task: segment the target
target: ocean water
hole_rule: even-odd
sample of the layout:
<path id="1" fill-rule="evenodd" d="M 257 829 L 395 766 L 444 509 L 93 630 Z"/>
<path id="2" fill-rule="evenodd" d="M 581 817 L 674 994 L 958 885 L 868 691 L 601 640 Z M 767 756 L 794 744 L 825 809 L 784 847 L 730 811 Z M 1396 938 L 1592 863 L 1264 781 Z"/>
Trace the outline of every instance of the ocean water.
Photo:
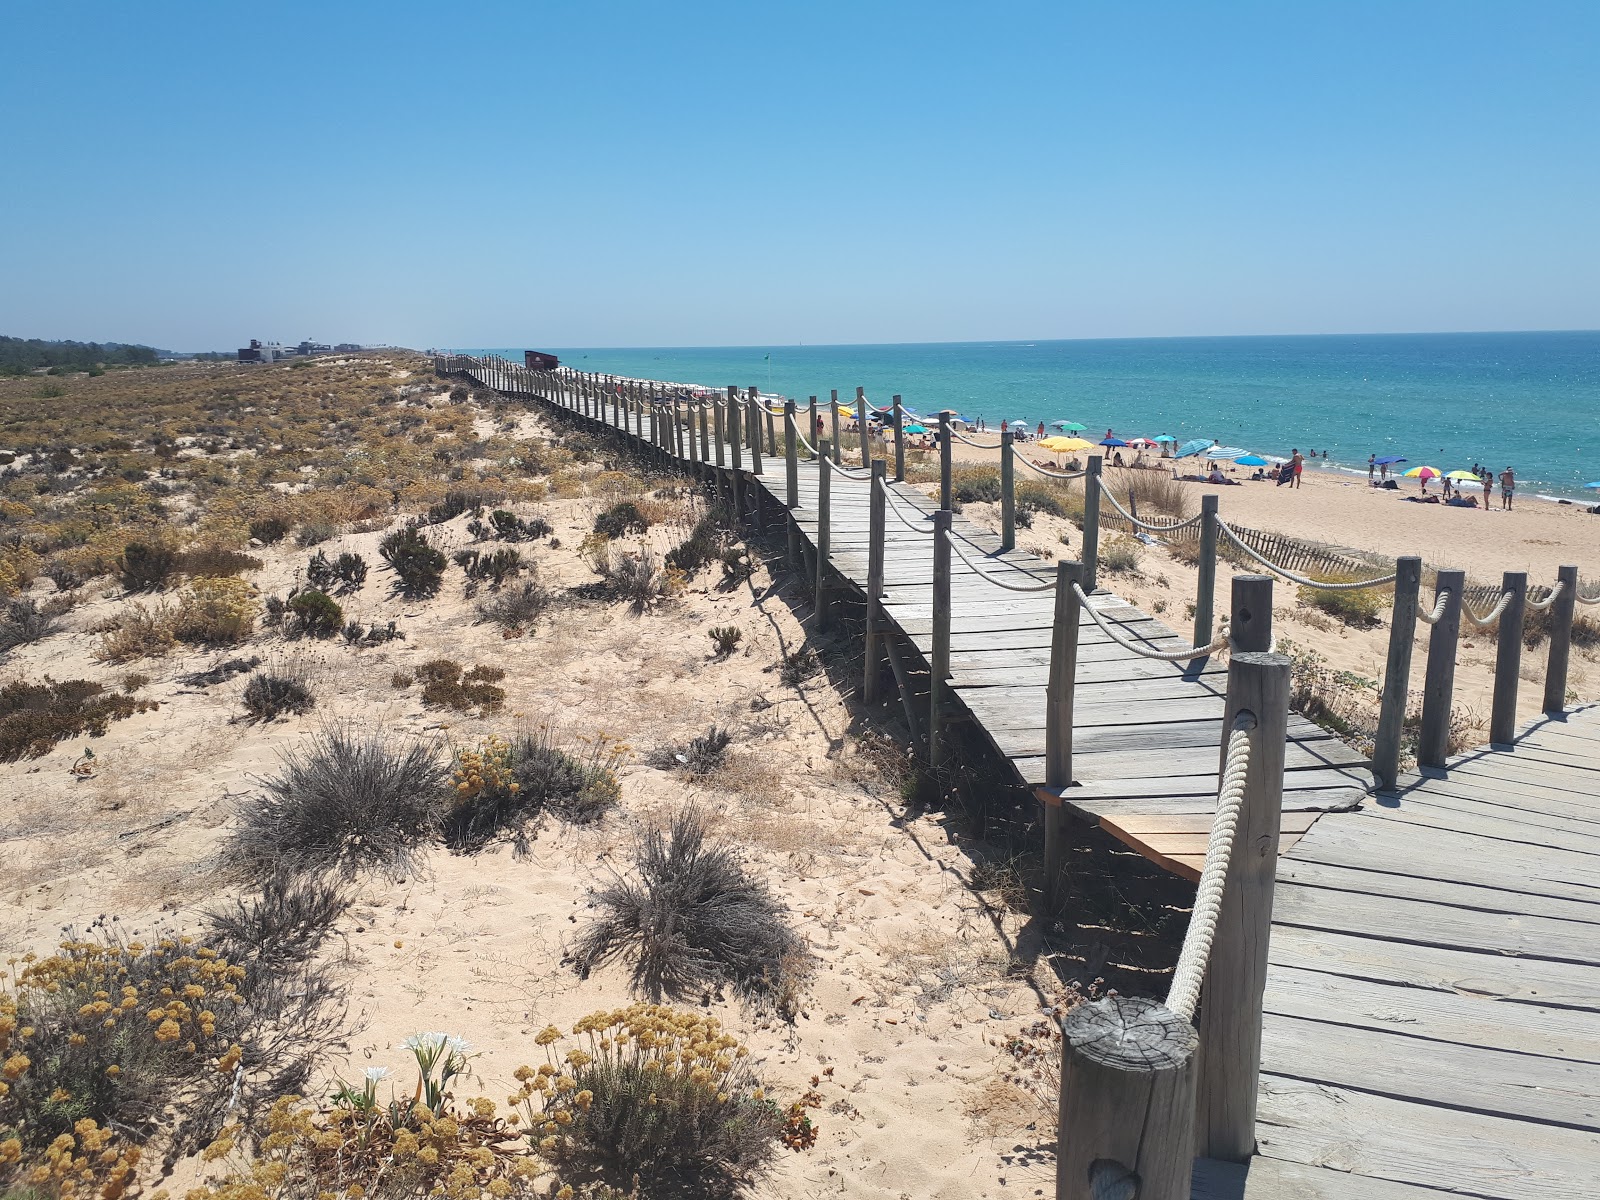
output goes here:
<path id="1" fill-rule="evenodd" d="M 1582 485 L 1600 479 L 1600 332 L 1333 335 L 773 347 L 594 349 L 537 346 L 577 369 L 721 387 L 733 384 L 800 399 L 837 389 L 844 400 L 863 385 L 870 401 L 881 405 L 897 392 L 911 409 L 928 414 L 947 407 L 990 422 L 1076 420 L 1093 440 L 1113 428 L 1118 436 L 1206 437 L 1267 454 L 1288 455 L 1292 449 L 1328 451 L 1328 466 L 1364 472 L 1368 455 L 1402 454 L 1411 466 L 1426 464 L 1445 472 L 1483 462 L 1495 470 L 1514 465 L 1522 492 L 1595 499 Z M 520 362 L 522 348 L 493 351 Z"/>

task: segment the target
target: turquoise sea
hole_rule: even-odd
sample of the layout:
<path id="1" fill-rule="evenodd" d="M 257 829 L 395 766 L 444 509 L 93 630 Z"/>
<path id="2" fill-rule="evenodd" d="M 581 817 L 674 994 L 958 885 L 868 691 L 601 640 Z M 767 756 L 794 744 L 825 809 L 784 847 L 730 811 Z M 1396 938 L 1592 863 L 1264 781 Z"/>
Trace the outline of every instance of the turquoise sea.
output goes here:
<path id="1" fill-rule="evenodd" d="M 593 349 L 538 346 L 578 369 L 720 387 L 733 384 L 800 399 L 834 389 L 847 399 L 862 385 L 872 403 L 885 403 L 897 392 L 911 409 L 928 414 L 948 407 L 998 426 L 999 420 L 1076 420 L 1097 440 L 1110 427 L 1120 436 L 1203 437 L 1269 454 L 1287 455 L 1291 449 L 1328 451 L 1328 466 L 1364 471 L 1368 454 L 1397 454 L 1444 471 L 1485 463 L 1496 470 L 1512 464 L 1525 492 L 1595 499 L 1582 485 L 1600 479 L 1600 331 L 1579 332 L 1284 336 L 774 347 Z M 523 347 L 493 351 L 520 362 Z"/>

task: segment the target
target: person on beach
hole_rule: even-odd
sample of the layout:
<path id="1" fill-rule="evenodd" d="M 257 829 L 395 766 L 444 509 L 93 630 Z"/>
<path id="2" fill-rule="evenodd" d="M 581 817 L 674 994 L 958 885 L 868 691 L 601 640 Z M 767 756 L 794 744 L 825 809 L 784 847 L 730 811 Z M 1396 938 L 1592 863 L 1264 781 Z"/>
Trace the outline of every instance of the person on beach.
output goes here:
<path id="1" fill-rule="evenodd" d="M 1493 475 L 1485 468 L 1480 476 L 1483 494 L 1483 507 L 1485 512 L 1489 511 L 1493 485 Z"/>
<path id="2" fill-rule="evenodd" d="M 1376 465 L 1375 454 L 1369 456 L 1368 472 L 1369 476 L 1369 486 L 1373 485 L 1376 469 Z"/>
<path id="3" fill-rule="evenodd" d="M 1036 438 L 1043 439 L 1045 435 L 1046 431 L 1045 423 L 1041 420 L 1038 424 L 1036 434 Z"/>
<path id="4" fill-rule="evenodd" d="M 1502 510 L 1511 511 L 1515 485 L 1513 468 L 1509 466 L 1502 471 L 1499 477 L 1502 503 Z"/>
<path id="5" fill-rule="evenodd" d="M 1442 496 L 1445 502 L 1450 502 L 1452 491 L 1451 479 L 1447 476 L 1443 478 L 1442 487 Z"/>
<path id="6" fill-rule="evenodd" d="M 1293 457 L 1291 461 L 1293 472 L 1292 487 L 1296 489 L 1301 488 L 1301 478 L 1305 460 L 1296 447 L 1292 452 Z"/>

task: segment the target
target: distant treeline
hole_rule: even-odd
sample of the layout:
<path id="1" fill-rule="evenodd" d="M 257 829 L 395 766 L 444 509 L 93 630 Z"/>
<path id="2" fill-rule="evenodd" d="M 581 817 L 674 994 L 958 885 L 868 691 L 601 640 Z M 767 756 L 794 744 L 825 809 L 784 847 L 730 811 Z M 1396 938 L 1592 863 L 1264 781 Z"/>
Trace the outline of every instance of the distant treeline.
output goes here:
<path id="1" fill-rule="evenodd" d="M 0 336 L 0 374 L 25 374 L 41 368 L 58 368 L 64 371 L 91 370 L 107 366 L 152 365 L 158 362 L 159 352 L 154 348 L 137 345 L 67 341 L 51 341 Z"/>

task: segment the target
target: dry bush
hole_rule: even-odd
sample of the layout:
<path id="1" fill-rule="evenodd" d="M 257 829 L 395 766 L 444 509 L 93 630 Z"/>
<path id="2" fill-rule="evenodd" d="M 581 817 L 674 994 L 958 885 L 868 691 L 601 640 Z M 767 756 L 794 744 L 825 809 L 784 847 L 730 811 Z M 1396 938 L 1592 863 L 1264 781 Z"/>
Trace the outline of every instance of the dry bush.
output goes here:
<path id="1" fill-rule="evenodd" d="M 1371 628 L 1381 623 L 1382 614 L 1393 605 L 1393 586 L 1335 590 L 1302 586 L 1297 590 L 1299 603 L 1316 609 L 1352 627 Z M 1332 583 L 1355 582 L 1361 577 L 1351 575 L 1337 575 L 1323 581 Z"/>
<path id="2" fill-rule="evenodd" d="M 1113 469 L 1104 480 L 1104 486 L 1112 491 L 1123 505 L 1147 520 L 1156 514 L 1165 519 L 1184 520 L 1194 513 L 1193 494 L 1188 490 L 1166 470 L 1125 469 Z M 1137 504 L 1137 510 L 1130 503 L 1130 498 Z"/>
<path id="3" fill-rule="evenodd" d="M 553 597 L 549 590 L 535 578 L 526 578 L 520 585 L 501 592 L 478 604 L 478 611 L 481 617 L 501 627 L 508 636 L 520 636 L 552 603 Z M 527 568 L 531 576 L 534 565 L 530 563 Z"/>
<path id="4" fill-rule="evenodd" d="M 186 550 L 178 556 L 176 569 L 192 576 L 230 576 L 237 575 L 244 571 L 260 569 L 263 565 L 260 559 L 230 548 L 212 545 L 205 545 Z"/>
<path id="5" fill-rule="evenodd" d="M 750 876 L 733 847 L 706 843 L 706 817 L 692 807 L 679 812 L 668 832 L 658 829 L 646 833 L 635 848 L 633 878 L 616 877 L 593 896 L 597 912 L 577 938 L 571 957 L 584 979 L 596 966 L 616 958 L 629 959 L 634 986 L 653 999 L 690 995 L 729 986 L 750 1000 L 777 1005 L 786 1017 L 793 1017 L 795 996 L 809 964 L 803 941 L 789 924 L 785 911 L 763 883 Z"/>
<path id="6" fill-rule="evenodd" d="M 316 704 L 303 673 L 281 669 L 273 672 L 258 672 L 247 683 L 242 694 L 242 702 L 248 716 L 255 721 L 266 722 L 286 713 L 303 714 L 310 711 Z"/>
<path id="7" fill-rule="evenodd" d="M 18 679 L 0 685 L 0 763 L 43 756 L 60 741 L 84 734 L 102 736 L 111 722 L 158 707 L 156 702 L 136 700 L 124 694 L 106 692 L 102 684 L 87 680 L 54 681 L 47 677 L 40 684 Z"/>
<path id="8" fill-rule="evenodd" d="M 285 866 L 311 871 L 374 869 L 398 875 L 413 867 L 418 846 L 437 834 L 441 819 L 448 768 L 433 746 L 420 743 L 398 748 L 377 734 L 361 734 L 342 726 L 333 726 L 284 754 L 277 774 L 263 781 L 263 794 L 243 808 L 227 845 L 227 858 L 263 877 Z"/>
<path id="9" fill-rule="evenodd" d="M 228 959 L 238 962 L 257 960 L 282 963 L 297 962 L 312 956 L 350 903 L 350 895 L 344 882 L 333 877 L 302 873 L 294 867 L 282 866 L 263 877 L 259 893 L 235 899 L 230 905 L 206 913 L 210 942 Z"/>
<path id="10" fill-rule="evenodd" d="M 1144 545 L 1131 536 L 1120 535 L 1104 542 L 1100 545 L 1098 562 L 1101 569 L 1114 573 L 1136 573 L 1142 561 Z"/>
<path id="11" fill-rule="evenodd" d="M 49 606 L 42 607 L 29 597 L 6 602 L 0 617 L 0 655 L 21 645 L 36 643 L 54 632 L 58 626 L 57 615 Z"/>
<path id="12" fill-rule="evenodd" d="M 648 611 L 682 590 L 685 578 L 681 571 L 665 565 L 660 557 L 643 545 L 635 552 L 619 551 L 607 545 L 601 570 L 609 592 L 616 599 L 628 601 L 636 612 Z"/>
<path id="13" fill-rule="evenodd" d="M 180 596 L 177 606 L 171 613 L 170 635 L 180 642 L 210 646 L 235 645 L 248 639 L 254 631 L 254 623 L 260 609 L 253 587 L 242 580 L 230 577 L 202 577 L 194 580 Z"/>
<path id="14" fill-rule="evenodd" d="M 157 590 L 165 586 L 178 570 L 178 553 L 171 547 L 157 543 L 129 542 L 115 565 L 120 581 L 127 591 L 134 592 Z"/>
<path id="15" fill-rule="evenodd" d="M 731 741 L 730 732 L 712 725 L 704 735 L 698 735 L 683 743 L 673 743 L 662 746 L 652 753 L 647 760 L 651 766 L 666 770 L 681 768 L 691 775 L 706 775 L 720 770 L 724 762 L 725 753 Z"/>
<path id="16" fill-rule="evenodd" d="M 494 685 L 506 675 L 503 668 L 487 665 L 479 665 L 465 671 L 453 660 L 435 658 L 417 668 L 416 675 L 423 683 L 422 699 L 425 704 L 452 708 L 458 711 L 470 711 L 476 707 L 483 713 L 495 712 L 504 704 L 505 690 Z"/>

